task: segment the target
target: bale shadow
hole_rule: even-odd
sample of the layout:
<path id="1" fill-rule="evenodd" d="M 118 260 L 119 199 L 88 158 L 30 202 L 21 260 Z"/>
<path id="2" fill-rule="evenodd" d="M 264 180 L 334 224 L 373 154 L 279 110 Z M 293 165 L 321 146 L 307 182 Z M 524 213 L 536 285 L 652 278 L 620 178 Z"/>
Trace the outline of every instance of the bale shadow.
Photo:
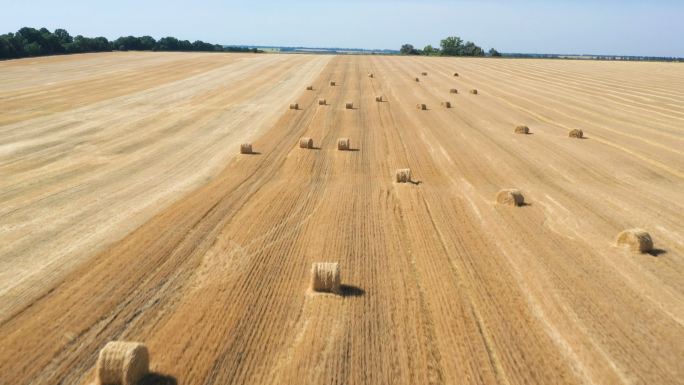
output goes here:
<path id="1" fill-rule="evenodd" d="M 344 297 L 357 297 L 365 295 L 365 291 L 361 288 L 356 286 L 344 284 L 340 286 L 340 294 Z"/>
<path id="2" fill-rule="evenodd" d="M 177 385 L 178 383 L 175 377 L 152 372 L 148 374 L 139 381 L 137 385 Z"/>
<path id="3" fill-rule="evenodd" d="M 527 207 L 532 206 L 532 204 L 528 202 L 523 202 L 522 204 L 517 207 Z"/>
<path id="4" fill-rule="evenodd" d="M 655 249 L 653 249 L 646 254 L 648 254 L 655 257 L 659 256 L 663 254 L 666 254 L 667 252 L 666 250 L 654 248 Z"/>
<path id="5" fill-rule="evenodd" d="M 344 151 L 353 152 L 357 152 L 361 150 L 358 148 L 350 148 L 346 150 L 342 150 Z"/>
<path id="6" fill-rule="evenodd" d="M 321 150 L 321 147 L 314 146 L 312 147 L 308 148 L 311 150 Z"/>
<path id="7" fill-rule="evenodd" d="M 244 154 L 245 155 L 260 155 L 263 153 L 259 152 L 252 151 L 252 152 Z"/>
<path id="8" fill-rule="evenodd" d="M 414 185 L 419 185 L 423 183 L 423 181 L 417 180 L 418 181 L 410 180 L 407 182 L 410 183 Z"/>

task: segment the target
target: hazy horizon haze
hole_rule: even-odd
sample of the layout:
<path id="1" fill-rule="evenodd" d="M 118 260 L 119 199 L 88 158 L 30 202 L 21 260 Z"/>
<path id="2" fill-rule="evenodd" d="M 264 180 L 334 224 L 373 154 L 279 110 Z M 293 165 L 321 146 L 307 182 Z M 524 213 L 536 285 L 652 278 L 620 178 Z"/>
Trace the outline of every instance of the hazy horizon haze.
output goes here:
<path id="1" fill-rule="evenodd" d="M 648 2 L 568 0 L 549 2 L 534 0 L 518 0 L 452 1 L 432 0 L 423 2 L 395 1 L 327 1 L 295 0 L 285 3 L 274 1 L 245 2 L 206 0 L 191 3 L 175 0 L 151 0 L 145 2 L 126 0 L 106 4 L 80 0 L 57 2 L 39 0 L 28 3 L 0 0 L 5 11 L 0 17 L 1 33 L 13 32 L 24 26 L 67 29 L 72 35 L 104 36 L 110 39 L 130 35 L 150 35 L 158 39 L 165 36 L 222 44 L 276 46 L 336 47 L 376 49 L 399 49 L 402 44 L 410 43 L 420 49 L 429 43 L 437 47 L 442 38 L 453 35 L 472 41 L 486 49 L 495 48 L 502 52 L 627 55 L 684 57 L 684 2 L 661 0 Z"/>

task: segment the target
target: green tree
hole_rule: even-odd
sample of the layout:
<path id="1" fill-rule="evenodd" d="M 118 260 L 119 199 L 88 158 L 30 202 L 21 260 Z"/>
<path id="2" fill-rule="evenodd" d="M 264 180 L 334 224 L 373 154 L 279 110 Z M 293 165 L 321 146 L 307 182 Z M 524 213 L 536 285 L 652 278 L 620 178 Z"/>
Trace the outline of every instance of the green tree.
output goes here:
<path id="1" fill-rule="evenodd" d="M 58 38 L 62 45 L 67 44 L 74 42 L 73 41 L 73 37 L 64 29 L 57 29 L 54 31 L 54 35 Z"/>
<path id="2" fill-rule="evenodd" d="M 41 34 L 43 39 L 43 54 L 49 54 L 64 53 L 65 49 L 59 38 L 55 35 L 49 32 Z"/>
<path id="3" fill-rule="evenodd" d="M 440 44 L 441 48 L 441 55 L 446 56 L 484 56 L 484 50 L 472 42 L 469 41 L 464 43 L 460 37 L 456 36 L 451 36 L 441 40 Z"/>
<path id="4" fill-rule="evenodd" d="M 435 48 L 430 45 L 428 45 L 423 48 L 423 54 L 430 56 L 438 55 L 440 54 L 440 50 Z"/>
<path id="5" fill-rule="evenodd" d="M 211 44 L 203 42 L 203 41 L 198 40 L 192 43 L 192 49 L 195 51 L 213 51 L 215 47 Z"/>
<path id="6" fill-rule="evenodd" d="M 491 48 L 488 53 L 489 53 L 489 56 L 494 57 L 501 57 L 501 54 L 496 50 L 497 49 Z"/>
<path id="7" fill-rule="evenodd" d="M 93 52 L 112 51 L 112 45 L 107 39 L 103 37 L 89 38 L 79 35 L 74 38 L 74 41 L 70 48 L 68 52 L 72 53 L 87 52 Z"/>
<path id="8" fill-rule="evenodd" d="M 400 53 L 404 55 L 418 55 L 419 53 L 414 47 L 413 45 L 409 44 L 404 44 L 400 49 Z"/>
<path id="9" fill-rule="evenodd" d="M 155 49 L 156 44 L 156 40 L 153 37 L 149 36 L 143 36 L 139 38 L 140 42 L 140 45 L 142 50 L 151 50 Z"/>
<path id="10" fill-rule="evenodd" d="M 24 50 L 24 46 L 29 42 L 20 35 L 11 33 L 1 36 L 3 41 L 5 42 L 4 45 L 9 56 L 3 56 L 0 58 L 17 58 L 27 56 Z"/>
<path id="11" fill-rule="evenodd" d="M 0 59 L 3 58 L 9 58 L 16 57 L 15 55 L 13 46 L 11 42 L 11 38 L 7 35 L 0 35 Z"/>
<path id="12" fill-rule="evenodd" d="M 179 46 L 180 44 L 179 50 L 184 51 L 191 51 L 193 50 L 193 46 L 191 42 L 187 40 L 179 40 Z"/>
<path id="13" fill-rule="evenodd" d="M 42 38 L 41 32 L 33 28 L 28 27 L 24 27 L 18 30 L 16 35 L 21 37 L 27 40 L 28 43 L 34 42 L 38 42 L 43 39 Z"/>
<path id="14" fill-rule="evenodd" d="M 141 45 L 140 39 L 136 37 L 132 36 L 128 36 L 124 37 L 120 37 L 112 42 L 112 46 L 117 49 L 121 51 L 132 50 L 142 50 Z"/>
<path id="15" fill-rule="evenodd" d="M 112 46 L 108 39 L 104 37 L 97 37 L 92 39 L 88 39 L 90 44 L 89 43 L 89 47 L 92 51 L 99 52 L 106 51 L 110 51 L 112 50 Z"/>
<path id="16" fill-rule="evenodd" d="M 164 37 L 159 40 L 157 45 L 157 49 L 163 51 L 174 51 L 179 50 L 180 44 L 179 45 L 179 40 L 174 37 Z"/>
<path id="17" fill-rule="evenodd" d="M 463 44 L 463 40 L 459 37 L 455 36 L 451 36 L 441 40 L 440 44 L 442 55 L 449 56 L 459 56 L 462 54 Z"/>
<path id="18" fill-rule="evenodd" d="M 461 50 L 461 55 L 464 56 L 484 56 L 484 52 L 481 47 L 480 47 L 476 45 L 472 42 L 468 41 L 463 46 Z"/>
<path id="19" fill-rule="evenodd" d="M 27 56 L 39 56 L 43 53 L 43 49 L 41 45 L 37 42 L 33 42 L 24 46 L 24 52 L 25 52 Z"/>

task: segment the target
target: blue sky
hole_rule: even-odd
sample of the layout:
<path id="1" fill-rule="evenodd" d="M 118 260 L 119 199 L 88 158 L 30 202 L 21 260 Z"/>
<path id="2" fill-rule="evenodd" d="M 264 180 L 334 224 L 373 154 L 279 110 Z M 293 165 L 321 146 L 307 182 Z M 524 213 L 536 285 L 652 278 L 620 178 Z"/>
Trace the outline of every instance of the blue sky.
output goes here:
<path id="1" fill-rule="evenodd" d="M 75 34 L 113 38 L 123 35 L 175 36 L 179 38 L 227 44 L 373 48 L 398 49 L 402 43 L 411 43 L 420 48 L 428 44 L 438 45 L 441 38 L 450 35 L 457 35 L 487 48 L 494 47 L 503 52 L 647 55 L 684 57 L 684 0 L 658 0 L 654 1 L 618 0 L 595 1 L 581 0 L 544 1 L 538 0 L 475 0 L 457 1 L 435 0 L 420 1 L 356 0 L 335 1 L 321 0 L 257 1 L 181 0 L 119 0 L 108 2 L 93 0 L 32 0 L 0 0 L 0 33 L 14 31 L 23 26 L 64 28 Z"/>

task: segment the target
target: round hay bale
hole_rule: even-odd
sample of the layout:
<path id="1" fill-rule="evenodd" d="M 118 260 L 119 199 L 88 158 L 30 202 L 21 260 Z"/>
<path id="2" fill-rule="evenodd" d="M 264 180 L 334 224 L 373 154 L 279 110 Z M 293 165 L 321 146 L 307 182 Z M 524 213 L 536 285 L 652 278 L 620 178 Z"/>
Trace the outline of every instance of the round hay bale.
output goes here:
<path id="1" fill-rule="evenodd" d="M 373 73 L 369 73 L 368 76 L 370 78 L 374 78 L 374 74 Z"/>
<path id="2" fill-rule="evenodd" d="M 330 81 L 329 85 L 332 86 L 336 86 L 336 82 L 334 81 Z"/>
<path id="3" fill-rule="evenodd" d="M 441 102 L 441 106 L 442 106 L 446 108 L 451 108 L 452 106 L 450 102 L 451 101 L 443 101 L 445 102 Z"/>
<path id="4" fill-rule="evenodd" d="M 318 105 L 327 105 L 327 103 L 326 99 L 319 99 L 318 101 Z"/>
<path id="5" fill-rule="evenodd" d="M 454 88 L 452 88 L 451 90 L 450 88 L 450 93 L 454 94 L 458 94 L 458 90 Z"/>
<path id="6" fill-rule="evenodd" d="M 580 129 L 573 129 L 568 134 L 570 138 L 583 138 L 583 131 Z"/>
<path id="7" fill-rule="evenodd" d="M 350 148 L 350 139 L 348 138 L 339 138 L 338 141 L 338 150 L 343 151 L 348 151 Z"/>
<path id="8" fill-rule="evenodd" d="M 293 110 L 298 110 L 299 108 L 298 103 L 293 103 L 291 104 L 290 104 L 289 108 Z"/>
<path id="9" fill-rule="evenodd" d="M 307 86 L 306 90 L 313 90 L 313 86 Z"/>
<path id="10" fill-rule="evenodd" d="M 421 74 L 422 76 L 426 76 L 429 74 L 426 72 L 422 72 Z"/>
<path id="11" fill-rule="evenodd" d="M 454 77 L 458 77 L 459 75 L 456 71 L 453 75 Z"/>
<path id="12" fill-rule="evenodd" d="M 416 109 L 421 110 L 427 110 L 427 108 L 426 104 L 422 104 L 420 103 L 416 105 Z"/>
<path id="13" fill-rule="evenodd" d="M 407 168 L 408 169 L 397 169 L 395 174 L 397 183 L 407 183 L 411 181 L 411 170 Z"/>
<path id="14" fill-rule="evenodd" d="M 527 126 L 523 125 L 520 125 L 516 127 L 514 132 L 518 134 L 529 134 L 529 129 Z"/>
<path id="15" fill-rule="evenodd" d="M 645 253 L 650 252 L 653 248 L 653 242 L 649 233 L 641 229 L 629 229 L 621 232 L 616 239 L 616 244 L 619 246 L 627 246 L 632 252 Z"/>
<path id="16" fill-rule="evenodd" d="M 345 104 L 345 108 L 348 109 L 353 109 L 353 104 L 352 102 L 348 102 Z"/>
<path id="17" fill-rule="evenodd" d="M 321 292 L 340 293 L 340 288 L 341 280 L 339 263 L 333 262 L 320 262 L 318 263 L 313 263 L 312 270 L 311 289 L 316 292 Z"/>
<path id="18" fill-rule="evenodd" d="M 299 147 L 302 148 L 310 149 L 314 147 L 313 139 L 308 137 L 301 137 L 299 143 Z"/>
<path id="19" fill-rule="evenodd" d="M 469 91 L 470 93 L 471 94 L 477 95 L 478 94 L 478 90 L 476 89 L 472 89 Z"/>
<path id="20" fill-rule="evenodd" d="M 383 101 L 383 97 L 381 96 L 376 96 L 375 99 L 376 102 L 381 102 Z"/>
<path id="21" fill-rule="evenodd" d="M 415 80 L 415 82 L 420 82 L 420 79 L 416 77 Z"/>
<path id="22" fill-rule="evenodd" d="M 499 191 L 496 198 L 498 204 L 508 205 L 513 206 L 522 206 L 524 203 L 524 197 L 520 191 L 516 189 L 507 189 Z"/>
<path id="23" fill-rule="evenodd" d="M 240 147 L 240 153 L 243 154 L 252 154 L 252 145 L 249 143 L 242 143 Z"/>
<path id="24" fill-rule="evenodd" d="M 147 348 L 142 343 L 118 341 L 107 342 L 104 348 L 100 351 L 97 363 L 97 377 L 100 385 L 136 385 L 149 371 L 149 354 Z"/>

